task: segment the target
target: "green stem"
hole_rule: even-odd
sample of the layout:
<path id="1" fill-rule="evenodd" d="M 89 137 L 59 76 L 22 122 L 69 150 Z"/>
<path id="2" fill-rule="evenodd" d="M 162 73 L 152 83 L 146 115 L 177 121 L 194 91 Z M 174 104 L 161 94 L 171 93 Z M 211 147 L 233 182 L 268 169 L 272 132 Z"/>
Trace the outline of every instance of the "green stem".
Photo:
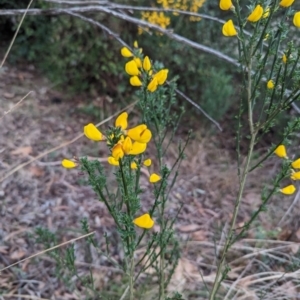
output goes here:
<path id="1" fill-rule="evenodd" d="M 134 252 L 133 252 L 131 257 L 130 272 L 130 281 L 129 285 L 130 295 L 130 300 L 134 300 Z"/>

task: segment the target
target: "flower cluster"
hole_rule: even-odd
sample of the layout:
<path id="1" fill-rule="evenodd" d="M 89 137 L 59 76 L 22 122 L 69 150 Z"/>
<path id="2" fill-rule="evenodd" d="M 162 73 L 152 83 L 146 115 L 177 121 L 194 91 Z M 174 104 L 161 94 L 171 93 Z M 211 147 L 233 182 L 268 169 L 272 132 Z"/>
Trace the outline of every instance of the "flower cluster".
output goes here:
<path id="1" fill-rule="evenodd" d="M 289 162 L 290 164 L 290 179 L 293 180 L 300 180 L 300 171 L 297 171 L 297 169 L 300 169 L 300 158 L 297 159 Z M 275 149 L 274 153 L 279 157 L 287 160 L 289 159 L 287 155 L 286 149 L 284 145 L 280 145 Z M 284 194 L 289 195 L 293 194 L 296 190 L 295 186 L 292 184 L 280 189 L 280 191 Z"/>
<path id="2" fill-rule="evenodd" d="M 139 169 L 143 166 L 147 167 L 151 166 L 152 162 L 150 158 L 143 160 L 141 156 L 146 151 L 147 145 L 150 141 L 152 137 L 151 131 L 146 124 L 140 124 L 132 128 L 128 128 L 128 116 L 127 112 L 123 112 L 116 118 L 114 127 L 110 128 L 105 136 L 94 124 L 90 123 L 84 126 L 84 135 L 89 139 L 96 142 L 106 142 L 110 152 L 107 160 L 109 164 L 121 168 L 124 163 L 130 163 L 130 167 L 133 171 Z M 151 228 L 154 224 L 154 223 L 149 214 L 145 214 L 133 220 L 134 225 L 147 229 Z M 77 167 L 79 163 L 65 158 L 62 162 L 62 166 L 68 169 Z M 155 183 L 161 180 L 161 178 L 157 173 L 152 173 L 149 177 L 150 183 Z M 126 157 L 130 159 L 125 161 Z"/>
<path id="3" fill-rule="evenodd" d="M 161 5 L 163 7 L 161 8 L 188 11 L 194 13 L 198 13 L 199 9 L 202 7 L 206 0 L 157 0 L 157 4 Z M 149 23 L 157 25 L 165 29 L 170 25 L 171 21 L 170 17 L 166 16 L 164 12 L 158 12 L 154 11 L 152 12 L 142 12 L 142 20 L 148 21 Z M 192 22 L 201 20 L 201 18 L 197 16 L 190 16 L 189 18 Z M 139 34 L 143 34 L 143 30 L 140 26 L 139 30 Z M 173 12 L 173 15 L 177 16 L 178 14 L 177 12 Z"/>
<path id="4" fill-rule="evenodd" d="M 266 18 L 269 16 L 270 12 L 270 8 L 268 7 L 263 8 L 259 3 L 248 16 L 247 21 L 254 23 L 255 23 L 262 19 L 262 18 Z M 229 37 L 233 36 L 237 36 L 238 33 L 235 27 L 233 22 L 230 18 L 223 26 L 222 31 L 223 35 Z M 220 0 L 219 5 L 220 9 L 223 10 L 233 10 L 235 9 L 233 5 L 231 0 Z M 293 23 L 296 27 L 300 28 L 300 12 L 296 12 L 293 19 Z M 279 6 L 284 7 L 286 8 L 291 6 L 293 4 L 294 0 L 282 0 L 279 4 Z"/>
<path id="5" fill-rule="evenodd" d="M 145 86 L 150 93 L 155 92 L 158 88 L 160 86 L 164 84 L 167 78 L 168 74 L 168 69 L 154 70 L 151 62 L 148 56 L 142 57 L 142 49 L 138 49 L 137 43 L 135 41 L 133 53 L 126 47 L 121 48 L 121 56 L 132 59 L 125 64 L 125 70 L 127 74 L 131 76 L 129 81 L 132 86 L 140 87 Z"/>

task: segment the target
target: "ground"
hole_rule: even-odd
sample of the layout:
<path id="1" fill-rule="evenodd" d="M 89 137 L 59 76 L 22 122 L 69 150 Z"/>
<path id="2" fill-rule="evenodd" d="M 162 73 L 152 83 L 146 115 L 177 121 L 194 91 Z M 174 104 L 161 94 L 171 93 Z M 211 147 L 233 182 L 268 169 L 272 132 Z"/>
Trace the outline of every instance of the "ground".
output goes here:
<path id="1" fill-rule="evenodd" d="M 82 128 L 86 123 L 102 121 L 104 107 L 106 116 L 116 112 L 118 101 L 101 94 L 93 99 L 76 96 L 71 98 L 58 91 L 30 65 L 23 68 L 6 65 L 0 72 L 0 130 L 1 134 L 0 147 L 0 188 L 1 212 L 0 235 L 0 269 L 26 258 L 44 249 L 43 245 L 36 243 L 34 235 L 36 227 L 43 227 L 57 233 L 59 243 L 66 242 L 82 235 L 80 221 L 87 217 L 91 231 L 95 231 L 97 240 L 103 241 L 105 232 L 114 235 L 114 224 L 103 204 L 98 202 L 93 191 L 81 183 L 82 175 L 76 170 L 66 170 L 61 167 L 61 160 L 66 157 L 83 156 L 100 157 L 105 162 L 104 150 L 82 137 Z M 224 132 L 202 129 L 201 122 L 196 119 L 186 123 L 193 127 L 194 135 L 186 151 L 186 158 L 182 164 L 176 186 L 171 194 L 168 209 L 170 214 L 183 202 L 183 208 L 175 225 L 175 230 L 181 244 L 182 255 L 170 285 L 170 290 L 179 291 L 188 299 L 206 299 L 200 291 L 204 289 L 203 279 L 209 284 L 214 279 L 216 262 L 215 255 L 219 253 L 232 213 L 237 187 L 236 165 L 233 147 L 226 146 L 226 141 L 233 141 L 233 136 L 228 131 L 228 119 L 223 120 Z M 295 197 L 275 197 L 264 214 L 260 218 L 260 223 L 251 230 L 245 240 L 237 243 L 233 248 L 230 262 L 231 268 L 228 279 L 223 285 L 226 289 L 233 281 L 247 296 L 234 299 L 257 299 L 257 291 L 269 283 L 272 288 L 272 299 L 281 293 L 292 299 L 298 291 L 292 275 L 284 278 L 286 270 L 280 264 L 290 264 L 293 257 L 298 264 L 297 254 L 300 237 L 298 229 L 297 209 L 298 193 Z M 28 259 L 0 272 L 0 299 L 26 298 L 31 299 L 81 299 L 77 291 L 68 290 L 54 275 L 54 261 L 45 254 L 41 254 L 34 258 Z M 273 178 L 279 168 L 280 160 L 273 156 L 263 167 L 250 174 L 237 224 L 241 227 L 261 203 L 260 196 L 262 186 Z M 84 252 L 79 249 L 82 244 L 79 240 L 76 244 L 77 264 L 84 273 L 92 266 L 96 279 L 95 283 L 99 290 L 107 288 L 108 278 L 121 281 L 119 271 L 102 259 L 90 263 L 85 261 Z M 99 111 L 99 118 L 87 113 L 86 107 L 91 104 Z M 176 145 L 172 145 L 167 163 L 174 161 L 176 154 Z M 178 139 L 184 139 L 189 128 L 183 128 Z M 134 119 L 138 116 L 135 107 L 130 110 Z M 275 276 L 267 280 L 259 273 Z M 30 93 L 22 102 L 15 106 L 29 91 Z M 145 177 L 145 188 L 149 188 Z M 288 208 L 294 208 L 287 214 Z"/>

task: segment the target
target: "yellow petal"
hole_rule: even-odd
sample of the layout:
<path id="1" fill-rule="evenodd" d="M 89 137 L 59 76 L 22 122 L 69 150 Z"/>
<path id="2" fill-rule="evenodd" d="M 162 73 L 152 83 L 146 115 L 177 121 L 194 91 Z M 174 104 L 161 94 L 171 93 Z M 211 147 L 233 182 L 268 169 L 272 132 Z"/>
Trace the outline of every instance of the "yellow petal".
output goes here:
<path id="1" fill-rule="evenodd" d="M 143 151 L 144 153 L 147 147 L 147 144 L 145 143 L 135 142 L 132 144 L 132 148 L 130 152 L 128 153 L 131 155 L 138 155 L 143 153 Z"/>
<path id="2" fill-rule="evenodd" d="M 151 68 L 151 64 L 150 60 L 148 56 L 146 56 L 143 61 L 143 68 L 145 71 L 149 71 Z"/>
<path id="3" fill-rule="evenodd" d="M 102 140 L 102 134 L 97 128 L 94 124 L 90 123 L 88 125 L 84 126 L 84 133 L 87 138 L 92 140 L 94 141 L 98 141 Z"/>
<path id="4" fill-rule="evenodd" d="M 121 127 L 123 131 L 124 130 L 127 128 L 128 124 L 127 122 L 128 114 L 127 112 L 124 112 L 120 114 L 117 118 L 115 122 L 115 127 Z"/>
<path id="5" fill-rule="evenodd" d="M 221 10 L 229 10 L 233 5 L 231 0 L 220 0 L 219 6 Z"/>
<path id="6" fill-rule="evenodd" d="M 293 23 L 296 27 L 300 28 L 300 11 L 298 12 L 296 12 L 293 19 Z"/>
<path id="7" fill-rule="evenodd" d="M 123 47 L 121 50 L 121 55 L 124 57 L 132 57 L 133 55 L 133 54 L 127 47 Z"/>
<path id="8" fill-rule="evenodd" d="M 296 190 L 295 186 L 293 185 L 288 185 L 290 186 L 286 186 L 285 188 L 280 189 L 280 192 L 284 194 L 289 195 L 293 194 Z"/>
<path id="9" fill-rule="evenodd" d="M 283 158 L 287 158 L 287 156 L 286 149 L 284 145 L 279 145 L 275 150 L 274 152 L 278 157 Z"/>
<path id="10" fill-rule="evenodd" d="M 135 61 L 133 60 L 130 61 L 125 64 L 125 70 L 127 73 L 128 74 L 132 76 L 135 76 L 139 75 L 140 71 L 139 73 L 138 67 Z"/>
<path id="11" fill-rule="evenodd" d="M 251 22 L 256 22 L 260 20 L 263 15 L 263 9 L 261 5 L 257 5 L 253 11 L 248 17 L 247 20 Z"/>
<path id="12" fill-rule="evenodd" d="M 146 166 L 149 167 L 152 163 L 151 159 L 147 159 L 142 163 Z"/>
<path id="13" fill-rule="evenodd" d="M 142 67 L 142 63 L 140 58 L 136 57 L 135 56 L 134 61 L 135 61 L 138 68 L 141 68 Z"/>
<path id="14" fill-rule="evenodd" d="M 291 164 L 294 169 L 300 169 L 300 158 L 292 162 L 292 164 Z"/>
<path id="15" fill-rule="evenodd" d="M 228 37 L 232 36 L 236 36 L 237 34 L 237 32 L 235 28 L 232 20 L 228 20 L 223 26 L 222 31 L 223 35 Z"/>
<path id="16" fill-rule="evenodd" d="M 269 89 L 273 89 L 274 88 L 274 84 L 273 80 L 269 80 L 267 83 L 267 88 Z"/>
<path id="17" fill-rule="evenodd" d="M 114 158 L 115 157 L 109 156 L 111 157 L 107 157 L 109 158 L 107 159 L 109 164 L 116 166 L 119 166 L 119 161 Z"/>
<path id="18" fill-rule="evenodd" d="M 282 59 L 283 63 L 285 63 L 286 65 L 287 61 L 287 56 L 284 54 L 283 53 Z"/>
<path id="19" fill-rule="evenodd" d="M 67 159 L 63 159 L 61 163 L 63 167 L 68 169 L 75 168 L 77 165 L 78 164 L 72 161 Z"/>
<path id="20" fill-rule="evenodd" d="M 158 174 L 154 173 L 152 174 L 151 174 L 149 179 L 150 183 L 155 183 L 161 180 L 161 178 Z"/>
<path id="21" fill-rule="evenodd" d="M 132 149 L 132 143 L 131 138 L 127 136 L 122 144 L 122 146 L 123 152 L 127 155 L 129 154 Z"/>
<path id="22" fill-rule="evenodd" d="M 135 40 L 133 44 L 135 48 L 138 48 L 138 42 L 136 41 Z"/>
<path id="23" fill-rule="evenodd" d="M 156 78 L 158 83 L 158 85 L 160 85 L 164 84 L 167 78 L 169 70 L 167 69 L 163 69 L 161 70 L 152 77 L 155 78 Z"/>
<path id="24" fill-rule="evenodd" d="M 267 18 L 270 14 L 270 9 L 271 8 L 267 7 L 263 15 L 263 18 Z"/>
<path id="25" fill-rule="evenodd" d="M 135 141 L 137 141 L 141 143 L 147 143 L 151 140 L 152 134 L 145 124 L 142 124 L 128 130 L 127 133 L 128 136 Z"/>
<path id="26" fill-rule="evenodd" d="M 131 165 L 131 169 L 137 169 L 137 165 L 136 162 L 132 162 Z"/>
<path id="27" fill-rule="evenodd" d="M 300 172 L 298 171 L 299 172 L 294 172 L 291 176 L 290 178 L 293 180 L 300 180 Z"/>
<path id="28" fill-rule="evenodd" d="M 138 76 L 133 76 L 131 77 L 130 78 L 130 84 L 133 86 L 142 86 L 142 83 Z"/>
<path id="29" fill-rule="evenodd" d="M 114 160 L 120 161 L 118 160 L 124 157 L 124 152 L 121 144 L 116 144 L 112 149 L 112 156 L 116 159 Z"/>
<path id="30" fill-rule="evenodd" d="M 133 220 L 133 223 L 137 226 L 141 228 L 148 229 L 152 228 L 154 224 L 154 222 L 153 220 L 148 213 L 147 213 Z"/>
<path id="31" fill-rule="evenodd" d="M 147 88 L 150 92 L 152 92 L 156 91 L 158 84 L 158 82 L 156 78 L 153 78 L 148 85 Z"/>
<path id="32" fill-rule="evenodd" d="M 278 4 L 283 7 L 288 7 L 292 5 L 294 1 L 295 0 L 283 0 Z"/>

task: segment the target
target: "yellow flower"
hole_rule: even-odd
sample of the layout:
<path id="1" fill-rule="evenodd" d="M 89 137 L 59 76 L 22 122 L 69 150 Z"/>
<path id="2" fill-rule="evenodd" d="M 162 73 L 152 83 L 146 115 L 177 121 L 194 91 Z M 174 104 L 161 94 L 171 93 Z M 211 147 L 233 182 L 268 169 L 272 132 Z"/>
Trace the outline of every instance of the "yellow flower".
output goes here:
<path id="1" fill-rule="evenodd" d="M 300 172 L 296 172 L 292 173 L 290 178 L 293 180 L 300 180 Z"/>
<path id="2" fill-rule="evenodd" d="M 127 135 L 132 139 L 141 143 L 148 143 L 150 140 L 152 136 L 152 135 L 151 131 L 147 128 L 147 125 L 143 124 L 142 124 L 130 129 L 127 131 Z"/>
<path id="3" fill-rule="evenodd" d="M 126 112 L 124 112 L 120 114 L 117 118 L 115 122 L 115 127 L 121 127 L 122 130 L 125 130 L 127 128 L 128 124 L 127 120 L 128 116 L 128 113 Z"/>
<path id="4" fill-rule="evenodd" d="M 248 17 L 247 20 L 251 22 L 256 22 L 260 20 L 263 15 L 263 9 L 261 5 L 257 5 L 253 11 Z"/>
<path id="5" fill-rule="evenodd" d="M 132 76 L 136 76 L 139 75 L 140 72 L 139 72 L 137 64 L 135 60 L 132 60 L 128 62 L 125 65 L 125 70 L 127 73 L 128 74 Z"/>
<path id="6" fill-rule="evenodd" d="M 135 57 L 133 60 L 135 61 L 138 68 L 141 68 L 142 67 L 142 63 L 140 58 Z"/>
<path id="7" fill-rule="evenodd" d="M 163 69 L 161 70 L 152 77 L 157 79 L 157 81 L 158 85 L 163 85 L 165 82 L 167 78 L 169 70 L 167 69 Z"/>
<path id="8" fill-rule="evenodd" d="M 232 36 L 236 36 L 237 34 L 237 32 L 235 28 L 232 20 L 230 20 L 226 22 L 223 26 L 222 31 L 223 35 L 228 37 Z"/>
<path id="9" fill-rule="evenodd" d="M 267 88 L 269 89 L 273 89 L 274 88 L 274 84 L 273 80 L 269 80 L 267 83 Z"/>
<path id="10" fill-rule="evenodd" d="M 152 92 L 156 91 L 157 87 L 158 87 L 158 83 L 157 78 L 154 77 L 148 85 L 147 88 L 150 92 Z"/>
<path id="11" fill-rule="evenodd" d="M 221 10 L 229 10 L 233 5 L 231 0 L 220 0 L 219 6 Z"/>
<path id="12" fill-rule="evenodd" d="M 151 174 L 149 179 L 150 183 L 155 183 L 161 180 L 161 177 L 155 173 Z"/>
<path id="13" fill-rule="evenodd" d="M 92 140 L 94 141 L 98 141 L 102 140 L 102 134 L 97 128 L 94 124 L 90 123 L 88 125 L 84 126 L 84 133 L 87 138 Z"/>
<path id="14" fill-rule="evenodd" d="M 121 50 L 121 55 L 124 57 L 132 57 L 133 55 L 133 54 L 127 47 L 123 47 Z"/>
<path id="15" fill-rule="evenodd" d="M 131 77 L 130 78 L 130 84 L 133 86 L 142 86 L 142 83 L 138 76 L 133 76 Z"/>
<path id="16" fill-rule="evenodd" d="M 137 165 L 136 162 L 132 162 L 131 165 L 131 169 L 135 169 L 133 170 L 137 169 Z"/>
<path id="17" fill-rule="evenodd" d="M 123 149 L 122 144 L 119 144 L 119 143 L 115 145 L 112 149 L 112 155 L 115 160 L 119 161 L 120 158 L 121 160 L 124 156 L 124 152 Z"/>
<path id="18" fill-rule="evenodd" d="M 296 190 L 295 186 L 293 185 L 288 185 L 290 186 L 286 186 L 285 188 L 280 189 L 280 192 L 284 194 L 289 195 L 293 194 Z"/>
<path id="19" fill-rule="evenodd" d="M 151 159 L 147 159 L 142 163 L 147 167 L 149 167 L 152 163 Z"/>
<path id="20" fill-rule="evenodd" d="M 271 8 L 267 7 L 262 17 L 265 18 L 267 18 L 270 14 L 270 9 Z"/>
<path id="21" fill-rule="evenodd" d="M 138 42 L 136 41 L 135 40 L 133 44 L 135 48 L 138 48 Z"/>
<path id="22" fill-rule="evenodd" d="M 279 145 L 275 150 L 274 152 L 278 157 L 283 158 L 288 158 L 287 156 L 286 149 L 284 145 Z"/>
<path id="23" fill-rule="evenodd" d="M 285 63 L 287 63 L 287 58 L 286 54 L 283 54 L 282 59 L 283 63 L 287 64 Z"/>
<path id="24" fill-rule="evenodd" d="M 294 0 L 282 0 L 279 4 L 280 6 L 285 7 L 289 7 L 293 4 Z"/>
<path id="25" fill-rule="evenodd" d="M 68 169 L 75 168 L 77 165 L 78 164 L 72 161 L 67 159 L 63 159 L 61 163 L 63 167 Z"/>
<path id="26" fill-rule="evenodd" d="M 132 145 L 132 147 L 129 153 L 131 155 L 138 155 L 144 152 L 145 152 L 146 148 L 147 148 L 147 144 L 146 143 L 134 142 Z"/>
<path id="27" fill-rule="evenodd" d="M 296 27 L 300 28 L 300 11 L 298 12 L 296 12 L 293 19 L 293 23 Z"/>
<path id="28" fill-rule="evenodd" d="M 115 157 L 110 156 L 109 158 L 108 156 L 108 163 L 115 166 L 119 166 L 119 161 L 114 158 Z"/>
<path id="29" fill-rule="evenodd" d="M 300 169 L 300 158 L 292 162 L 292 164 L 291 164 L 294 169 Z"/>
<path id="30" fill-rule="evenodd" d="M 151 68 L 151 64 L 150 60 L 148 56 L 145 56 L 144 60 L 143 61 L 143 68 L 145 71 L 149 71 Z"/>
<path id="31" fill-rule="evenodd" d="M 122 147 L 123 151 L 126 155 L 129 154 L 132 149 L 132 143 L 131 138 L 127 136 L 122 144 Z"/>
<path id="32" fill-rule="evenodd" d="M 154 222 L 153 220 L 148 213 L 134 219 L 133 222 L 135 225 L 141 228 L 148 229 L 152 228 L 154 224 Z"/>

